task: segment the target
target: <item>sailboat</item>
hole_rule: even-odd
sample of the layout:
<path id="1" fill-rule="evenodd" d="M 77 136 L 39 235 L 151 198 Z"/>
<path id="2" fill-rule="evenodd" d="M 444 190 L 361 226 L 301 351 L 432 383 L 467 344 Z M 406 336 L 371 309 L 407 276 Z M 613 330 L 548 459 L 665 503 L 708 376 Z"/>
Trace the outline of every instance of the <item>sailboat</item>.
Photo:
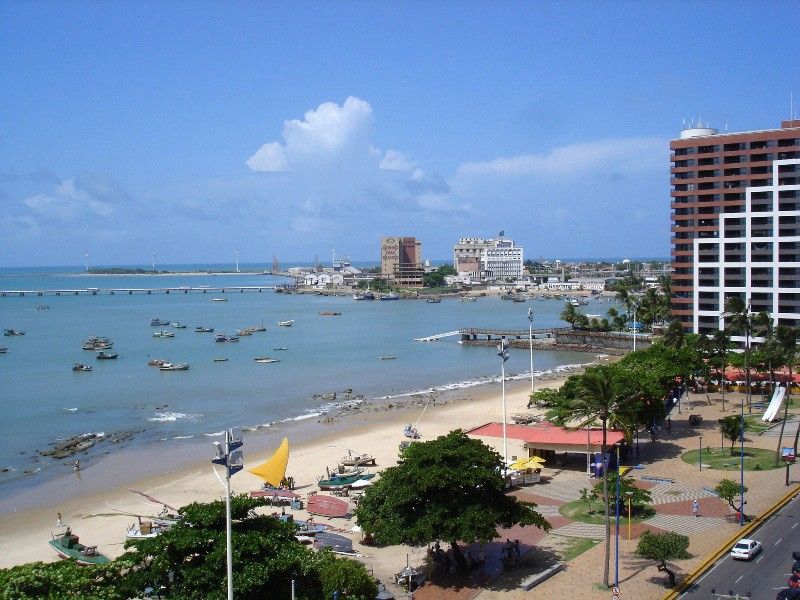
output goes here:
<path id="1" fill-rule="evenodd" d="M 247 470 L 261 478 L 265 483 L 264 487 L 279 488 L 286 480 L 286 468 L 288 463 L 289 449 L 288 438 L 285 437 L 280 445 L 270 458 L 260 465 Z"/>

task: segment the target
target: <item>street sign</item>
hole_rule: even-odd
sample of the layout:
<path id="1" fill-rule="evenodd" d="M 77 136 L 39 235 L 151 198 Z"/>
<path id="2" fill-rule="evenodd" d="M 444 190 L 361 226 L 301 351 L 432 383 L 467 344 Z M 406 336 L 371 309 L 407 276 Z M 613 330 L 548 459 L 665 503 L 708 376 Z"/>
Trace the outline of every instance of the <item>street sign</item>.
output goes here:
<path id="1" fill-rule="evenodd" d="M 620 592 L 619 587 L 615 586 L 613 587 L 612 588 L 612 600 L 619 600 L 620 596 L 619 597 Z"/>
<path id="2" fill-rule="evenodd" d="M 781 455 L 782 459 L 786 462 L 795 462 L 796 459 L 793 447 L 781 447 Z"/>

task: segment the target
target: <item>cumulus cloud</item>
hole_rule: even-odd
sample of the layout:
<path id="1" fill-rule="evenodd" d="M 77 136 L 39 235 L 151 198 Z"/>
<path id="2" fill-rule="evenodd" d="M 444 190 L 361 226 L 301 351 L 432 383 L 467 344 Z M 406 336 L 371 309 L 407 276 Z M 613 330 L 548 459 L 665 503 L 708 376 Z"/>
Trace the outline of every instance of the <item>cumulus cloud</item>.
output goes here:
<path id="1" fill-rule="evenodd" d="M 416 165 L 402 153 L 398 151 L 389 149 L 385 153 L 382 157 L 379 166 L 380 169 L 394 171 L 412 171 Z"/>
<path id="2" fill-rule="evenodd" d="M 102 176 L 94 174 L 86 176 L 75 177 L 57 181 L 50 191 L 29 196 L 23 200 L 23 205 L 39 216 L 64 221 L 68 221 L 89 216 L 106 219 L 113 215 L 115 205 L 125 202 L 129 200 L 128 194 L 115 182 Z"/>
<path id="3" fill-rule="evenodd" d="M 283 142 L 274 141 L 266 143 L 245 162 L 251 170 L 265 172 L 279 172 L 288 170 L 307 162 L 311 158 L 317 158 L 324 155 L 334 155 L 355 147 L 362 147 L 370 154 L 368 142 L 372 132 L 373 112 L 369 103 L 359 98 L 348 97 L 341 106 L 333 102 L 322 103 L 316 109 L 307 111 L 303 120 L 295 119 L 285 121 L 282 132 Z"/>
<path id="4" fill-rule="evenodd" d="M 574 175 L 593 172 L 608 172 L 617 174 L 646 172 L 665 168 L 669 146 L 665 139 L 654 137 L 608 139 L 574 144 L 556 148 L 545 154 L 526 154 L 509 157 L 501 157 L 483 162 L 465 162 L 458 169 L 458 175 L 481 175 L 497 177 L 515 177 L 533 175 Z"/>

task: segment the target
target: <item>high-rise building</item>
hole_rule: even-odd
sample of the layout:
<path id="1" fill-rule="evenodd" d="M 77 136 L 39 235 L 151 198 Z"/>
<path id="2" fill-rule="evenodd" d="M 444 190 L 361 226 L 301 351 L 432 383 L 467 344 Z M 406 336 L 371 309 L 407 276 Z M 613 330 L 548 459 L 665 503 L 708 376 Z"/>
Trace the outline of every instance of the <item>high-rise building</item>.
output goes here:
<path id="1" fill-rule="evenodd" d="M 728 297 L 737 296 L 750 303 L 752 312 L 768 311 L 775 322 L 793 326 L 800 324 L 800 120 L 783 121 L 780 129 L 725 133 L 701 125 L 682 130 L 679 139 L 671 141 L 672 277 L 672 312 L 688 330 L 698 333 L 710 333 L 724 326 L 724 306 Z"/>
<path id="2" fill-rule="evenodd" d="M 400 287 L 422 287 L 424 271 L 422 265 L 421 243 L 413 237 L 383 237 L 381 241 L 381 275 Z"/>
<path id="3" fill-rule="evenodd" d="M 482 280 L 507 279 L 517 279 L 521 277 L 523 272 L 523 248 L 514 244 L 513 240 L 502 237 L 498 239 L 470 238 L 461 238 L 453 249 L 453 262 L 455 270 L 460 273 L 468 273 L 474 278 Z"/>

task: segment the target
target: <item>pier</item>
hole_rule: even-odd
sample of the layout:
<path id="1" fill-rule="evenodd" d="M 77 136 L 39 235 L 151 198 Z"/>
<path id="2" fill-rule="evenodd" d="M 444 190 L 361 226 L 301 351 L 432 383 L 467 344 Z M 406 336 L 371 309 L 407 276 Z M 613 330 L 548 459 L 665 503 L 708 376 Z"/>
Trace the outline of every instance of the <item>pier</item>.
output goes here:
<path id="1" fill-rule="evenodd" d="M 198 287 L 188 286 L 149 288 L 86 288 L 64 289 L 20 290 L 0 290 L 0 297 L 27 297 L 60 296 L 111 295 L 119 294 L 138 295 L 193 293 L 210 293 L 215 294 L 238 293 L 259 293 L 265 291 L 273 291 L 279 286 L 271 285 L 262 286 L 235 286 L 213 287 L 200 286 Z"/>
<path id="2" fill-rule="evenodd" d="M 458 332 L 461 336 L 462 342 L 475 342 L 484 339 L 487 341 L 498 340 L 504 337 L 508 340 L 527 340 L 531 334 L 528 330 L 519 330 L 499 328 L 462 328 Z M 553 338 L 558 331 L 568 331 L 568 328 L 546 328 L 544 329 L 533 329 L 532 336 L 534 340 L 539 340 Z"/>
<path id="3" fill-rule="evenodd" d="M 414 338 L 414 341 L 424 341 L 422 342 L 435 341 L 447 337 L 455 336 L 461 333 L 460 329 L 455 331 L 447 332 L 430 336 L 418 338 Z"/>

